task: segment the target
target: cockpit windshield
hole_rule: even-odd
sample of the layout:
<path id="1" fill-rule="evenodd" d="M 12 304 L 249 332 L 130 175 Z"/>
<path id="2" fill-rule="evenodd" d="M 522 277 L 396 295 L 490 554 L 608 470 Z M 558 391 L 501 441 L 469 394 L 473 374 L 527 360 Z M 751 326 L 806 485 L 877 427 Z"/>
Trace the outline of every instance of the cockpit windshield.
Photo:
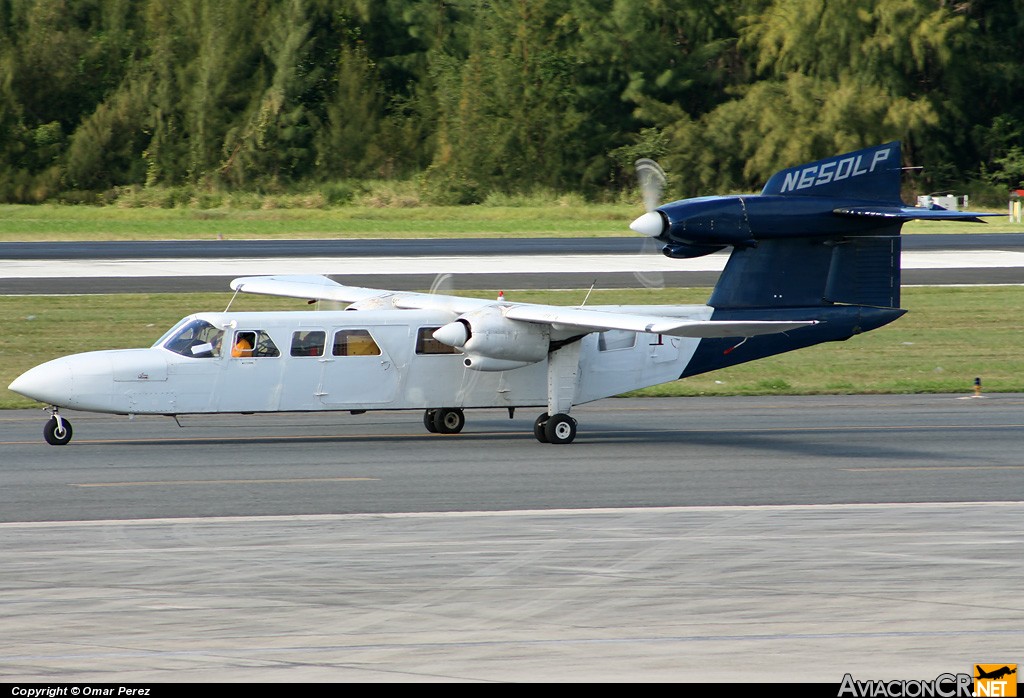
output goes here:
<path id="1" fill-rule="evenodd" d="M 166 341 L 168 339 L 172 336 L 176 335 L 181 328 L 194 319 L 191 317 L 186 317 L 179 321 L 173 326 L 161 335 L 151 346 L 151 348 L 155 348 L 162 347 Z"/>
<path id="2" fill-rule="evenodd" d="M 199 319 L 193 319 L 178 327 L 163 344 L 164 348 L 177 354 L 191 358 L 208 358 L 220 356 L 224 331 L 206 321 Z"/>

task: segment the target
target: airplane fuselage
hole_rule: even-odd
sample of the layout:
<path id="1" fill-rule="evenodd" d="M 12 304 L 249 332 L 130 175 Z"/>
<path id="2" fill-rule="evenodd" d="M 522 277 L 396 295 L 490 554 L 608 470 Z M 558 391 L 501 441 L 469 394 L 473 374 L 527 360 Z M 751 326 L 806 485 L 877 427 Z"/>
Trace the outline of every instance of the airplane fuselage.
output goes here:
<path id="1" fill-rule="evenodd" d="M 151 348 L 97 351 L 58 358 L 29 370 L 10 389 L 56 407 L 120 414 L 183 414 L 342 410 L 457 408 L 496 408 L 540 406 L 548 404 L 548 359 L 508 371 L 478 371 L 465 366 L 466 355 L 434 340 L 431 334 L 454 318 L 448 312 L 408 310 L 331 311 L 236 313 L 201 313 L 185 318 Z M 583 336 L 572 404 L 579 404 L 679 378 L 701 340 L 612 330 Z M 705 306 L 681 306 L 661 309 L 682 318 L 707 319 L 713 310 Z"/>

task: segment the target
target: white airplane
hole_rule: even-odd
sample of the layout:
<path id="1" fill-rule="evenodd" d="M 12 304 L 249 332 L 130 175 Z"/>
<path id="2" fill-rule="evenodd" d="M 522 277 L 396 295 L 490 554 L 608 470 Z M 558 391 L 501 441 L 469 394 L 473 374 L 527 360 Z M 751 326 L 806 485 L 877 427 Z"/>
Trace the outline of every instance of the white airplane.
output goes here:
<path id="1" fill-rule="evenodd" d="M 421 409 L 429 432 L 457 433 L 464 427 L 464 408 L 508 408 L 548 406 L 535 423 L 535 434 L 541 442 L 570 443 L 576 436 L 576 423 L 568 414 L 572 406 L 678 378 L 702 338 L 748 336 L 787 331 L 815 323 L 811 321 L 726 322 L 707 320 L 712 310 L 704 306 L 652 308 L 569 308 L 412 293 L 398 293 L 339 285 L 324 277 L 255 277 L 235 279 L 230 286 L 239 291 L 352 302 L 347 311 L 312 311 L 200 313 L 186 317 L 149 348 L 90 352 L 56 359 L 29 370 L 13 382 L 9 389 L 55 407 L 43 433 L 50 444 L 67 444 L 72 434 L 70 422 L 59 414 L 57 407 L 118 414 L 186 414 Z"/>
<path id="2" fill-rule="evenodd" d="M 843 340 L 893 321 L 906 311 L 899 308 L 899 227 L 910 218 L 957 218 L 975 220 L 977 215 L 906 207 L 899 200 L 899 143 L 892 143 L 782 171 L 772 178 L 761 195 L 695 198 L 650 209 L 631 228 L 666 243 L 664 253 L 673 258 L 707 254 L 729 245 L 735 247 L 707 305 L 564 307 L 344 286 L 322 276 L 246 277 L 230 283 L 235 291 L 350 303 L 346 311 L 238 312 L 200 313 L 186 317 L 147 349 L 96 351 L 55 359 L 27 371 L 10 385 L 10 390 L 47 404 L 51 415 L 43 430 L 47 443 L 64 446 L 72 439 L 72 427 L 59 408 L 128 415 L 397 410 L 422 410 L 427 431 L 457 434 L 465 425 L 465 408 L 544 408 L 534 423 L 534 436 L 542 443 L 567 444 L 576 439 L 577 423 L 570 415 L 572 406 L 826 341 Z"/>

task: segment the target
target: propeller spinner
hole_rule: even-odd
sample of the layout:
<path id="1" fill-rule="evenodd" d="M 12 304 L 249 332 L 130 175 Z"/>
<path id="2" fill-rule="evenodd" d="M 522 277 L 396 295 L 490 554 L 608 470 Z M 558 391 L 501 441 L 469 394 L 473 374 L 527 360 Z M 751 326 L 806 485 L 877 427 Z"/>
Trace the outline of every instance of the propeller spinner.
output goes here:
<path id="1" fill-rule="evenodd" d="M 635 161 L 635 167 L 638 183 L 645 207 L 646 213 L 632 222 L 629 227 L 636 232 L 649 237 L 659 237 L 666 229 L 666 222 L 661 214 L 657 210 L 667 181 L 664 171 L 656 161 L 646 158 Z"/>
<path id="2" fill-rule="evenodd" d="M 629 226 L 630 229 L 640 234 L 654 238 L 659 236 L 664 232 L 665 226 L 665 222 L 661 214 L 656 211 L 651 211 L 642 215 L 633 221 Z"/>

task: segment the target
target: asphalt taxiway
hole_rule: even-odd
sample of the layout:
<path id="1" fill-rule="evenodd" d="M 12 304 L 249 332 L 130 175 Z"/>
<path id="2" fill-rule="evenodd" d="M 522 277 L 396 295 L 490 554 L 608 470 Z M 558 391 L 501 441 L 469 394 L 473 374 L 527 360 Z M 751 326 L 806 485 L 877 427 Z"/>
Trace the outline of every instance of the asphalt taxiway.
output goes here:
<path id="1" fill-rule="evenodd" d="M 381 513 L 564 508 L 850 504 L 961 501 L 1024 501 L 1024 397 L 997 394 L 979 399 L 931 395 L 657 399 L 611 399 L 573 408 L 580 427 L 576 443 L 564 447 L 539 444 L 532 435 L 532 421 L 542 409 L 517 411 L 514 421 L 500 410 L 468 410 L 466 430 L 456 437 L 427 434 L 419 412 L 319 413 L 284 415 L 182 416 L 183 429 L 171 418 L 66 414 L 76 433 L 68 447 L 45 446 L 40 435 L 46 416 L 41 410 L 0 412 L 3 486 L 0 490 L 0 521 L 38 521 L 210 516 Z"/>
<path id="2" fill-rule="evenodd" d="M 177 425 L 171 419 L 72 415 L 77 436 L 66 448 L 41 443 L 42 412 L 18 411 L 0 414 L 1 611 L 6 638 L 0 647 L 0 673 L 9 681 L 326 681 L 709 680 L 725 666 L 731 681 L 823 681 L 837 683 L 847 671 L 858 679 L 929 679 L 943 672 L 967 672 L 974 662 L 1016 662 L 1024 642 L 1024 585 L 1019 574 L 1024 515 L 1024 395 L 978 397 L 944 395 L 607 400 L 574 409 L 581 433 L 572 446 L 539 445 L 528 432 L 533 413 L 470 412 L 461 436 L 426 435 L 416 413 L 226 417 Z"/>

